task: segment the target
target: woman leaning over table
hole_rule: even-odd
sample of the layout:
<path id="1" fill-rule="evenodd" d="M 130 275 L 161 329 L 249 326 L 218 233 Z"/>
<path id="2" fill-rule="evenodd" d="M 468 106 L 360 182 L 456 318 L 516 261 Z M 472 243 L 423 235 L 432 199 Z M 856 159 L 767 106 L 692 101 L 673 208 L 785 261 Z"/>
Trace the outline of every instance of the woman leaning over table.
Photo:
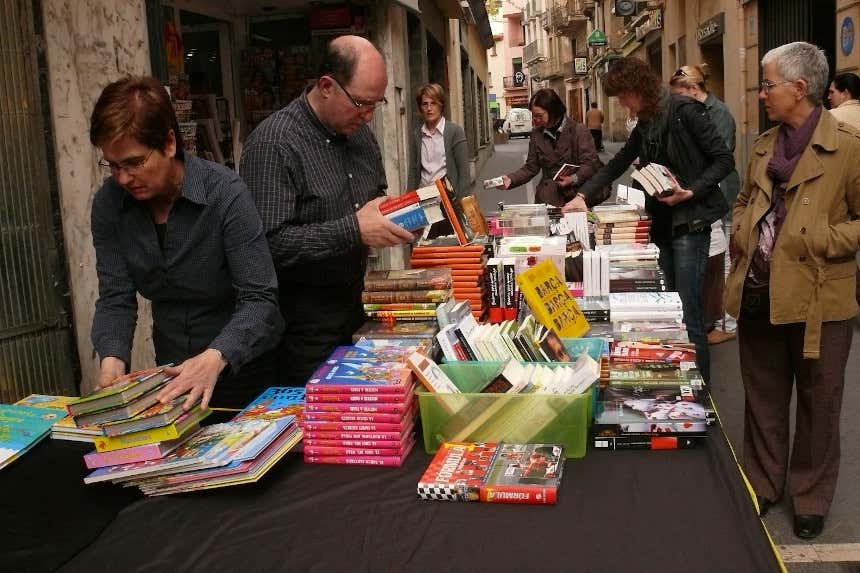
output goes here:
<path id="1" fill-rule="evenodd" d="M 565 106 L 555 91 L 547 88 L 536 91 L 531 99 L 529 106 L 532 113 L 533 129 L 530 139 L 526 162 L 520 169 L 503 177 L 503 190 L 525 184 L 541 172 L 542 177 L 535 191 L 535 203 L 545 203 L 559 207 L 575 196 L 579 189 L 601 166 L 590 131 L 582 124 L 567 116 Z M 564 163 L 579 165 L 578 170 L 574 174 L 560 178 L 557 182 L 553 178 Z"/>
<path id="2" fill-rule="evenodd" d="M 204 408 L 209 404 L 242 408 L 269 384 L 273 366 L 270 350 L 276 346 L 284 325 L 277 305 L 277 280 L 258 212 L 242 180 L 228 168 L 184 153 L 171 100 L 157 78 L 129 77 L 109 84 L 98 98 L 91 116 L 90 140 L 101 152 L 100 165 L 110 174 L 93 199 L 91 222 L 99 287 L 92 327 L 92 341 L 101 361 L 99 387 L 107 387 L 128 369 L 137 317 L 137 293 L 152 301 L 153 339 L 158 364 L 175 363 L 169 371 L 175 377 L 158 396 L 165 403 L 188 392 L 186 410 L 199 399 Z"/>
<path id="3" fill-rule="evenodd" d="M 471 190 L 467 142 L 463 128 L 453 122 L 446 120 L 443 114 L 446 103 L 446 95 L 443 87 L 437 84 L 426 84 L 419 89 L 416 96 L 416 101 L 424 123 L 415 131 L 408 176 L 408 188 L 413 189 L 431 184 L 436 180 L 446 175 L 453 186 L 457 196 L 461 198 L 469 195 Z"/>
<path id="4" fill-rule="evenodd" d="M 839 424 L 845 369 L 852 338 L 851 320 L 858 310 L 854 297 L 855 261 L 860 233 L 860 138 L 857 131 L 836 121 L 822 106 L 822 97 L 827 86 L 828 66 L 824 52 L 805 42 L 795 42 L 768 51 L 762 60 L 762 79 L 759 96 L 770 120 L 781 124 L 762 134 L 754 143 L 744 185 L 734 207 L 732 240 L 733 260 L 727 281 L 725 302 L 728 312 L 738 318 L 739 351 L 745 395 L 744 467 L 757 496 L 762 515 L 788 491 L 793 503 L 795 535 L 807 539 L 819 536 L 834 495 L 840 460 Z M 796 431 L 789 457 L 790 404 L 793 386 L 797 388 Z"/>
<path id="5" fill-rule="evenodd" d="M 689 97 L 668 94 L 659 76 L 643 60 L 627 57 L 612 62 L 604 79 L 604 90 L 639 119 L 626 144 L 564 207 L 565 211 L 580 211 L 606 200 L 605 188 L 624 175 L 637 156 L 642 166 L 654 162 L 668 167 L 680 182 L 669 197 L 646 197 L 646 208 L 652 219 L 650 238 L 660 249 L 660 265 L 670 289 L 678 292 L 683 304 L 683 318 L 690 339 L 696 346 L 696 361 L 704 380 L 710 380 L 709 349 L 703 322 L 703 280 L 710 242 L 710 226 L 727 212 L 728 207 L 718 185 L 734 166 L 734 159 L 714 127 L 701 103 Z"/>

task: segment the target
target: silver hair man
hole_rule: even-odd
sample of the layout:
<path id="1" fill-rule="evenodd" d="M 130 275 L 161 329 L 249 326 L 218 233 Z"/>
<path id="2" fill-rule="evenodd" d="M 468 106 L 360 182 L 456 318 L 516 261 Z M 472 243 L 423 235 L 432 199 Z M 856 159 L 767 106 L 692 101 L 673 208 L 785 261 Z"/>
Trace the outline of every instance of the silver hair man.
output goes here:
<path id="1" fill-rule="evenodd" d="M 773 48 L 764 55 L 761 62 L 762 66 L 772 62 L 785 81 L 805 80 L 807 86 L 807 97 L 813 105 L 820 105 L 828 86 L 829 68 L 824 51 L 814 45 L 804 42 L 794 42 Z"/>

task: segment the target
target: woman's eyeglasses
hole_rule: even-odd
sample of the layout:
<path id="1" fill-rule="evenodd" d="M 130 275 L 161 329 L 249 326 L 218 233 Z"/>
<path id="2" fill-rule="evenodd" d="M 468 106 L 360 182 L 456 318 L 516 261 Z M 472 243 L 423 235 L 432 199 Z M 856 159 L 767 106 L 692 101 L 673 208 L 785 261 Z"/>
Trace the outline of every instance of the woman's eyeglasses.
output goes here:
<path id="1" fill-rule="evenodd" d="M 133 158 L 117 163 L 103 159 L 99 160 L 98 163 L 101 167 L 109 170 L 113 173 L 117 173 L 124 170 L 127 174 L 132 175 L 137 171 L 144 166 L 155 150 L 154 148 L 144 157 Z"/>

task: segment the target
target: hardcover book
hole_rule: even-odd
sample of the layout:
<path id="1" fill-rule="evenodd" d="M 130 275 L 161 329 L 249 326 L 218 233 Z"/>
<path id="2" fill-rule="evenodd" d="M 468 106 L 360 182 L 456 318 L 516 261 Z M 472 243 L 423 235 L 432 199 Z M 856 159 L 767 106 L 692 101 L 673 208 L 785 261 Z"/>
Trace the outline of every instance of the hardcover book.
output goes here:
<path id="1" fill-rule="evenodd" d="M 28 451 L 36 444 L 48 435 L 54 423 L 65 416 L 63 412 L 55 409 L 15 405 L 0 404 L 0 469 L 8 465 Z"/>
<path id="2" fill-rule="evenodd" d="M 305 451 L 304 460 L 306 463 L 327 464 L 350 465 L 378 466 L 383 467 L 400 467 L 414 446 L 415 443 L 413 439 L 406 447 L 403 454 L 396 456 L 349 455 L 338 455 L 330 456 L 309 454 Z"/>
<path id="3" fill-rule="evenodd" d="M 188 396 L 183 395 L 166 404 L 157 403 L 139 414 L 126 420 L 122 420 L 105 424 L 102 427 L 104 434 L 111 437 L 161 427 L 172 423 L 185 413 L 183 406 Z M 199 409 L 199 401 L 188 413 L 192 413 Z"/>
<path id="4" fill-rule="evenodd" d="M 97 452 L 111 451 L 123 448 L 176 439 L 188 435 L 190 431 L 196 428 L 201 421 L 211 413 L 211 409 L 203 410 L 197 408 L 182 415 L 173 423 L 160 427 L 114 436 L 100 436 L 95 438 L 94 442 Z"/>
<path id="5" fill-rule="evenodd" d="M 382 271 L 370 271 L 366 274 L 364 282 L 364 291 L 370 291 L 442 290 L 450 289 L 451 284 L 451 270 L 444 268 L 428 268 L 424 269 L 390 270 Z"/>
<path id="6" fill-rule="evenodd" d="M 430 500 L 459 501 L 480 501 L 480 491 L 498 447 L 497 443 L 447 442 L 442 444 L 428 467 L 418 482 L 417 491 L 420 498 Z"/>
<path id="7" fill-rule="evenodd" d="M 307 395 L 305 400 L 309 402 L 316 401 L 400 401 L 414 386 L 412 371 L 401 361 L 398 354 L 398 362 L 342 361 L 322 364 L 308 381 L 306 387 Z"/>
<path id="8" fill-rule="evenodd" d="M 555 504 L 557 500 L 557 493 L 561 480 L 564 467 L 564 446 L 560 444 L 512 444 L 504 443 L 500 445 L 487 476 L 484 486 L 479 493 L 481 502 L 537 504 Z"/>
<path id="9" fill-rule="evenodd" d="M 269 387 L 243 410 L 233 417 L 232 421 L 256 419 L 279 421 L 287 419 L 294 415 L 296 420 L 301 420 L 303 415 L 305 392 L 305 387 Z"/>
<path id="10" fill-rule="evenodd" d="M 170 378 L 162 372 L 164 367 L 141 371 L 134 377 L 127 375 L 111 386 L 93 394 L 77 399 L 67 405 L 70 415 L 76 416 L 123 405 L 140 396 L 166 383 Z"/>

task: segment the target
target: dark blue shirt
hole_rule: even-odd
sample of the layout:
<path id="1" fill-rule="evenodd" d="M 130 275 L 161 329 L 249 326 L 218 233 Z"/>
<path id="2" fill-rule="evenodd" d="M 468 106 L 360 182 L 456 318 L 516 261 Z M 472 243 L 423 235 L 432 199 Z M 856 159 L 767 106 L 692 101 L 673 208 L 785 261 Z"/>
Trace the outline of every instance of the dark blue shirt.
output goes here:
<path id="1" fill-rule="evenodd" d="M 154 344 L 158 363 L 180 362 L 208 348 L 220 350 L 233 372 L 278 344 L 284 326 L 277 303 L 277 280 L 259 214 L 245 185 L 236 173 L 220 165 L 187 155 L 184 162 L 185 171 L 179 197 L 173 205 L 166 224 L 164 248 L 160 247 L 155 225 L 147 205 L 136 200 L 110 177 L 94 197 L 91 220 L 93 240 L 96 253 L 99 291 L 92 328 L 92 341 L 100 357 L 114 356 L 129 364 L 134 330 L 137 319 L 137 293 L 152 301 Z"/>

